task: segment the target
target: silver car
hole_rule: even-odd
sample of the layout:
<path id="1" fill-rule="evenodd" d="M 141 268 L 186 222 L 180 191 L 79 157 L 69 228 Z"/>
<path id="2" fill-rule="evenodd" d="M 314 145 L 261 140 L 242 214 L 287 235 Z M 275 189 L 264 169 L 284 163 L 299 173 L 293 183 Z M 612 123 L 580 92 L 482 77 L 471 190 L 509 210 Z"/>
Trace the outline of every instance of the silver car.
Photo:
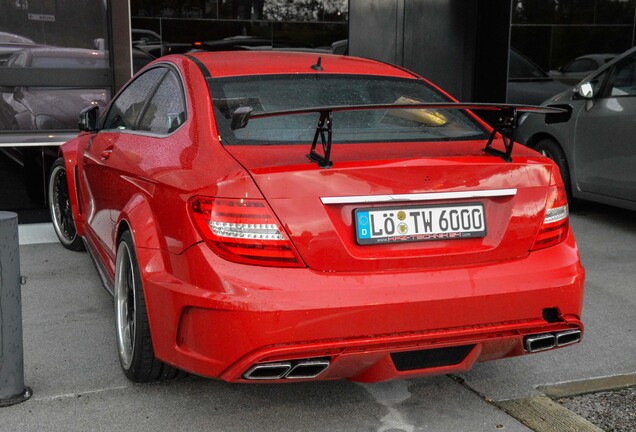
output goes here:
<path id="1" fill-rule="evenodd" d="M 560 93 L 544 102 L 543 106 L 553 106 L 567 109 L 570 113 L 564 118 L 557 119 L 541 116 L 528 116 L 521 119 L 517 139 L 554 160 L 560 169 L 570 197 L 599 202 L 629 209 L 636 210 L 636 47 L 622 54 L 585 78 L 571 90 Z"/>
<path id="2" fill-rule="evenodd" d="M 549 70 L 549 76 L 565 84 L 574 86 L 581 80 L 602 66 L 615 58 L 618 54 L 587 54 L 576 58 L 568 63 L 560 67 L 556 70 Z"/>

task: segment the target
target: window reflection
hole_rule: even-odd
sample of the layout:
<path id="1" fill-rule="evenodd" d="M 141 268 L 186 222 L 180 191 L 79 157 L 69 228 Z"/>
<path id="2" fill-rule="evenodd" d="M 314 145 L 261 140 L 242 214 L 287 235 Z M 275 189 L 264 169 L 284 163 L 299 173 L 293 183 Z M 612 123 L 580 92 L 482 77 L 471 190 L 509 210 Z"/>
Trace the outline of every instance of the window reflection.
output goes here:
<path id="1" fill-rule="evenodd" d="M 159 1 L 133 0 L 131 4 L 132 22 L 132 47 L 153 58 L 172 53 L 182 53 L 194 50 L 214 51 L 227 50 L 295 50 L 346 54 L 348 50 L 348 0 L 217 0 L 201 2 L 182 1 L 176 6 L 172 1 Z M 139 55 L 139 62 L 135 62 L 135 71 L 144 64 Z"/>
<path id="2" fill-rule="evenodd" d="M 631 0 L 514 0 L 513 9 L 512 24 L 625 24 L 630 25 L 634 23 L 635 1 Z"/>
<path id="3" fill-rule="evenodd" d="M 104 43 L 108 40 L 106 1 L 88 2 L 73 0 L 41 0 L 39 1 L 6 1 L 2 3 L 2 12 L 0 16 L 0 44 L 24 44 L 93 49 L 99 39 Z M 14 36 L 2 36 L 7 33 Z"/>
<path id="4" fill-rule="evenodd" d="M 111 89 L 104 86 L 102 70 L 110 68 L 108 49 L 107 15 L 106 2 L 90 2 L 90 5 L 74 0 L 43 0 L 39 1 L 26 1 L 4 2 L 0 16 L 0 132 L 68 130 L 76 131 L 79 112 L 88 105 L 95 104 L 104 107 L 110 97 Z M 68 73 L 56 69 L 90 71 L 76 82 L 67 78 Z M 21 72 L 23 68 L 39 69 L 37 73 L 27 74 Z M 96 77 L 95 83 L 91 83 L 92 77 Z"/>
<path id="5" fill-rule="evenodd" d="M 535 88 L 527 91 L 525 96 L 519 94 L 519 85 L 510 83 L 519 82 L 519 78 L 526 82 L 535 81 L 536 73 L 518 67 L 518 58 L 511 54 L 509 62 L 510 78 L 508 86 L 508 101 L 511 102 L 511 92 L 517 103 L 530 103 L 530 99 L 540 102 L 560 92 L 559 90 L 575 86 L 579 81 L 636 43 L 634 29 L 636 10 L 636 0 L 514 0 L 511 33 L 511 46 L 521 56 L 547 73 L 544 84 L 531 84 Z"/>
<path id="6" fill-rule="evenodd" d="M 133 17 L 193 18 L 244 20 L 293 21 L 325 21 L 346 22 L 348 18 L 348 0 L 228 0 L 186 1 L 175 2 L 170 0 L 131 0 L 131 12 Z"/>

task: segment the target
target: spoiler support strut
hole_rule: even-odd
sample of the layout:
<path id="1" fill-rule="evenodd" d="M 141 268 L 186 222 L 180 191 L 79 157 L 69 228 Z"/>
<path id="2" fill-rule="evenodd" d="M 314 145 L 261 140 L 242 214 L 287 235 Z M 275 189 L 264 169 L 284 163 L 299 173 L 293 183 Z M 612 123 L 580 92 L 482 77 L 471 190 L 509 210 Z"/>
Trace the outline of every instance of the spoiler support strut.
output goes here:
<path id="1" fill-rule="evenodd" d="M 330 158 L 332 139 L 332 132 L 333 118 L 331 110 L 325 110 L 320 112 L 320 116 L 313 140 L 310 152 L 307 156 L 312 161 L 317 162 L 320 168 L 329 168 L 334 165 Z M 316 150 L 319 136 L 321 141 L 323 154 L 321 156 Z M 325 139 L 325 131 L 327 135 Z"/>
<path id="2" fill-rule="evenodd" d="M 512 162 L 511 156 L 514 143 L 515 132 L 518 126 L 518 113 L 516 107 L 502 107 L 500 111 L 500 115 L 494 126 L 488 141 L 483 151 L 492 155 L 501 157 L 505 162 Z M 498 132 L 501 136 L 506 151 L 502 151 L 492 148 L 492 144 Z"/>

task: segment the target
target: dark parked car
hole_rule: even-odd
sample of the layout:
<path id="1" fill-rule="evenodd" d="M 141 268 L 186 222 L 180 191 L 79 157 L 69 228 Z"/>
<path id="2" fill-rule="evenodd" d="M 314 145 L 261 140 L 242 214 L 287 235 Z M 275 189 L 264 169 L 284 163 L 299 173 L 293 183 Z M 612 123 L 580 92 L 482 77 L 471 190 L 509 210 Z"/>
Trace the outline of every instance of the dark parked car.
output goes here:
<path id="1" fill-rule="evenodd" d="M 636 48 L 632 48 L 581 81 L 574 89 L 562 92 L 544 103 L 548 106 L 566 107 L 572 113 L 568 122 L 548 124 L 543 118 L 529 116 L 523 120 L 517 135 L 521 141 L 554 160 L 560 168 L 562 177 L 571 196 L 636 210 L 636 123 Z"/>
<path id="2" fill-rule="evenodd" d="M 77 125 L 77 117 L 79 113 L 86 105 L 95 104 L 103 108 L 110 97 L 110 91 L 106 89 L 95 89 L 60 87 L 35 87 L 17 86 L 15 87 L 0 87 L 2 100 L 0 102 L 0 123 L 4 129 L 23 130 L 56 130 L 75 129 Z M 31 67 L 42 68 L 104 68 L 108 66 L 107 54 L 102 51 L 75 48 L 47 47 L 24 48 L 14 53 L 6 63 L 6 67 L 21 68 Z"/>
<path id="3" fill-rule="evenodd" d="M 602 66 L 615 58 L 618 54 L 587 54 L 589 55 L 580 56 L 561 67 L 556 70 L 552 70 L 549 72 L 549 76 L 565 84 L 573 86 L 577 84 L 582 79 Z"/>

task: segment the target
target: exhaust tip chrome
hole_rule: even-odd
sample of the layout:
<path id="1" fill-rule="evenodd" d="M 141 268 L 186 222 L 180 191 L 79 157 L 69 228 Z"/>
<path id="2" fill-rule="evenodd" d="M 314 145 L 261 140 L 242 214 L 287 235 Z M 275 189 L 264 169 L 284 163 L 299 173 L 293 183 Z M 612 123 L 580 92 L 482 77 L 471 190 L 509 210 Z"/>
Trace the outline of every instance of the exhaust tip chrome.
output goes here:
<path id="1" fill-rule="evenodd" d="M 580 342 L 581 338 L 581 330 L 577 329 L 569 330 L 556 333 L 556 346 L 560 347 L 569 345 L 574 344 Z"/>
<path id="2" fill-rule="evenodd" d="M 547 350 L 556 347 L 556 338 L 554 334 L 548 333 L 543 334 L 529 335 L 524 338 L 524 346 L 526 351 L 531 353 L 536 352 Z"/>
<path id="3" fill-rule="evenodd" d="M 289 371 L 285 377 L 287 379 L 308 379 L 315 378 L 327 369 L 330 365 L 330 361 L 327 359 L 314 359 L 312 360 L 301 360 Z"/>
<path id="4" fill-rule="evenodd" d="M 249 380 L 272 380 L 284 378 L 292 368 L 291 362 L 277 362 L 275 363 L 265 363 L 253 365 L 248 371 L 243 374 L 243 378 Z"/>
<path id="5" fill-rule="evenodd" d="M 329 356 L 321 358 L 315 358 L 266 363 L 258 363 L 252 366 L 242 375 L 243 379 L 250 380 L 267 380 L 290 379 L 309 379 L 316 378 L 328 368 L 331 364 Z"/>

